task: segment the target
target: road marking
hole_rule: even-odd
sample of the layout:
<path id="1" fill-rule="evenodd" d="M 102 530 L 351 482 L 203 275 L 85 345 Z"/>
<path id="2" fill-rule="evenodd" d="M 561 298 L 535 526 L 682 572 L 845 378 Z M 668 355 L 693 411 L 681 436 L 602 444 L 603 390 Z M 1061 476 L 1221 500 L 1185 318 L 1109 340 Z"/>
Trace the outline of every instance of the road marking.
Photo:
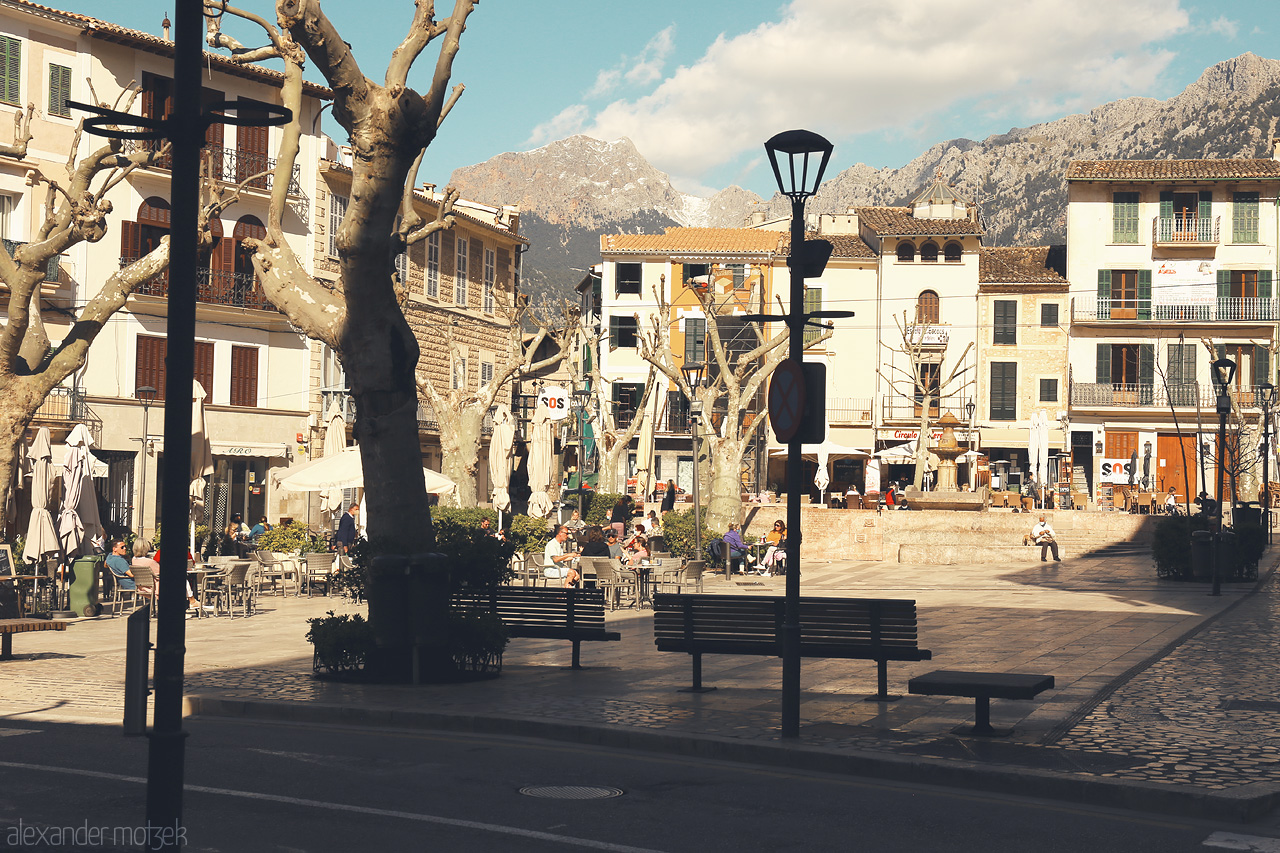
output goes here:
<path id="1" fill-rule="evenodd" d="M 572 837 L 514 827 L 394 810 L 358 806 L 270 794 L 194 785 L 184 785 L 184 791 L 211 794 L 375 816 L 396 818 L 553 842 L 562 845 L 619 853 L 663 853 L 657 850 Z M 123 782 L 146 784 L 146 778 L 96 771 L 16 762 L 0 761 L 0 767 L 57 773 Z"/>
<path id="2" fill-rule="evenodd" d="M 1223 832 L 1214 832 L 1203 842 L 1203 846 L 1242 851 L 1250 851 L 1250 853 L 1280 853 L 1280 839 L 1267 837 L 1262 837 Z"/>

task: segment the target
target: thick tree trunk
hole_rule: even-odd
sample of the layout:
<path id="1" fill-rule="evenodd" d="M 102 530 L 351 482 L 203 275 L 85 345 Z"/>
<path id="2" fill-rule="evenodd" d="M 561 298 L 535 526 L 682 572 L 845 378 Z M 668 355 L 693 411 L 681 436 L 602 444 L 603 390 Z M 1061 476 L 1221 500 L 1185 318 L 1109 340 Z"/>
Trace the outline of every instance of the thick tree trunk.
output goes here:
<path id="1" fill-rule="evenodd" d="M 477 404 L 446 412 L 436 411 L 436 417 L 440 427 L 440 436 L 443 458 L 443 474 L 457 484 L 457 505 L 461 507 L 476 507 L 481 498 L 478 493 L 477 482 L 483 422 L 488 406 L 482 411 Z"/>
<path id="2" fill-rule="evenodd" d="M 704 443 L 709 462 L 710 492 L 706 516 L 709 529 L 717 533 L 727 532 L 729 523 L 740 524 L 742 520 L 742 502 L 741 463 L 747 444 L 743 438 L 727 438 L 711 436 Z"/>

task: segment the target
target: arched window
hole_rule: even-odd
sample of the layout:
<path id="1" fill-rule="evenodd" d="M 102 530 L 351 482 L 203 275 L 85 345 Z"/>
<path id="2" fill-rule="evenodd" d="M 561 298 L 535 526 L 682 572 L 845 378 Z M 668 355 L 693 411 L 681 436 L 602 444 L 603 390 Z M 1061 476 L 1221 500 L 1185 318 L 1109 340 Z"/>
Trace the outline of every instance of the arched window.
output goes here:
<path id="1" fill-rule="evenodd" d="M 950 263 L 959 263 L 961 259 L 963 249 L 961 244 L 956 241 L 948 241 L 944 248 L 944 261 Z"/>
<path id="2" fill-rule="evenodd" d="M 168 235 L 170 228 L 170 205 L 167 200 L 157 197 L 148 197 L 139 207 L 137 219 L 138 231 L 138 241 L 135 257 L 143 257 L 156 248 L 163 237 Z"/>
<path id="3" fill-rule="evenodd" d="M 931 240 L 924 243 L 921 247 L 920 254 L 920 258 L 922 262 L 937 262 L 938 258 L 939 250 L 938 244 Z"/>
<path id="4" fill-rule="evenodd" d="M 910 262 L 914 260 L 915 256 L 915 247 L 913 242 L 904 240 L 897 245 L 897 259 L 901 262 Z"/>
<path id="5" fill-rule="evenodd" d="M 938 294 L 931 290 L 925 290 L 919 294 L 916 309 L 916 322 L 923 324 L 937 324 L 940 320 L 940 303 Z"/>
<path id="6" fill-rule="evenodd" d="M 240 218 L 236 223 L 233 233 L 233 238 L 235 245 L 234 272 L 239 276 L 253 277 L 254 272 L 252 260 L 254 251 L 243 243 L 246 238 L 255 239 L 266 238 L 266 227 L 256 216 L 247 215 Z"/>

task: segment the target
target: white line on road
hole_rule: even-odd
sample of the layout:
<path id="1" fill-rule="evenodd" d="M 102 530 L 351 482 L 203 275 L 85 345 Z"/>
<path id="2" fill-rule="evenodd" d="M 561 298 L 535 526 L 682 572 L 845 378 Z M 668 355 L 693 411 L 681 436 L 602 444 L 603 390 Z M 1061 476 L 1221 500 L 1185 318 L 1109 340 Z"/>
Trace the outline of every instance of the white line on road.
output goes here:
<path id="1" fill-rule="evenodd" d="M 277 795 L 185 784 L 184 791 L 205 793 L 324 809 L 423 822 L 554 842 L 559 844 L 618 853 L 663 853 L 657 850 L 584 839 L 513 827 L 408 812 L 335 803 Z M 14 762 L 0 761 L 0 767 L 57 773 L 141 784 L 146 784 L 148 779 L 98 771 Z"/>
<path id="2" fill-rule="evenodd" d="M 1280 839 L 1245 835 L 1223 832 L 1214 832 L 1203 842 L 1203 846 L 1256 853 L 1280 853 Z"/>

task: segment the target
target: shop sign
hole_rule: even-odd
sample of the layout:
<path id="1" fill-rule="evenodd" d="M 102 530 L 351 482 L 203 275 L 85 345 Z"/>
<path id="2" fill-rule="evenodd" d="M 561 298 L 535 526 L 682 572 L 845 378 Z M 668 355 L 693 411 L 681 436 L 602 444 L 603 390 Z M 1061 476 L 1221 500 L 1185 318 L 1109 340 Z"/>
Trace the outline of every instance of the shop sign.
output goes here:
<path id="1" fill-rule="evenodd" d="M 260 455 L 256 449 L 251 447 L 235 446 L 227 446 L 218 449 L 218 455 L 239 456 L 247 457 Z"/>
<path id="2" fill-rule="evenodd" d="M 1101 464 L 1101 481 L 1109 483 L 1127 485 L 1130 481 L 1131 458 L 1122 458 L 1118 459 L 1104 459 Z M 1135 483 L 1142 478 L 1134 476 Z"/>
<path id="3" fill-rule="evenodd" d="M 921 325 L 911 325 L 908 330 L 911 343 L 925 346 L 938 347 L 946 346 L 949 339 L 949 328 L 945 326 Z"/>

